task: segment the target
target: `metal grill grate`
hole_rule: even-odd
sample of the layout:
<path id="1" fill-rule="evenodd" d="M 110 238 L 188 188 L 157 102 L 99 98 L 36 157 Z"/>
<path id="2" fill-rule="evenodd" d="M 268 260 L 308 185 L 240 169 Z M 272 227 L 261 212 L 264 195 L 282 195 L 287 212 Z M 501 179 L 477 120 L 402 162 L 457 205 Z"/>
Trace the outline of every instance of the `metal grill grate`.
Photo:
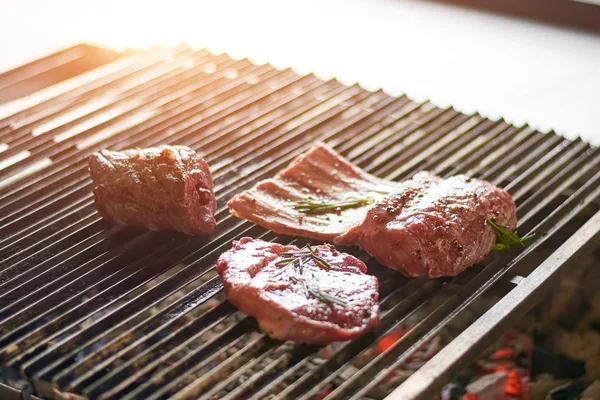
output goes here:
<path id="1" fill-rule="evenodd" d="M 597 200 L 600 196 L 600 150 L 579 140 L 569 141 L 556 135 L 435 106 L 339 83 L 228 57 L 182 47 L 130 54 L 106 65 L 0 107 L 0 361 L 21 371 L 44 397 L 70 392 L 100 399 L 245 398 L 309 399 L 322 394 L 359 355 L 372 349 L 377 341 L 420 310 L 430 310 L 408 333 L 334 388 L 326 399 L 364 398 L 448 323 L 455 322 L 483 292 L 521 274 L 528 283 L 548 263 L 557 268 L 597 237 L 600 227 Z M 257 331 L 255 321 L 242 315 L 219 297 L 222 286 L 212 267 L 219 254 L 230 247 L 231 240 L 247 235 L 269 240 L 294 241 L 230 216 L 225 204 L 232 195 L 277 172 L 317 140 L 324 140 L 359 166 L 381 177 L 402 180 L 425 168 L 445 177 L 461 172 L 486 179 L 512 192 L 518 205 L 519 231 L 545 233 L 520 254 L 496 256 L 452 279 L 407 279 L 370 262 L 370 271 L 380 278 L 382 319 L 375 330 L 360 338 L 336 347 L 333 356 L 318 366 L 310 363 L 318 347 L 274 341 Z M 104 148 L 117 149 L 149 146 L 162 143 L 189 145 L 211 164 L 217 198 L 217 231 L 209 238 L 141 231 L 105 223 L 94 212 L 86 163 L 90 153 Z M 393 397 L 423 397 L 447 383 L 442 379 L 469 360 L 455 340 L 443 349 L 444 361 L 433 368 L 428 364 Z M 467 348 L 470 356 L 500 333 L 503 318 L 487 314 L 470 328 L 485 320 L 488 333 L 479 332 Z M 500 289 L 511 313 L 524 312 L 527 301 L 512 301 L 516 291 L 509 284 Z M 529 289 L 528 295 L 538 294 L 548 277 Z M 578 246 L 560 246 L 565 238 L 572 235 Z M 463 330 L 474 320 L 458 323 Z"/>

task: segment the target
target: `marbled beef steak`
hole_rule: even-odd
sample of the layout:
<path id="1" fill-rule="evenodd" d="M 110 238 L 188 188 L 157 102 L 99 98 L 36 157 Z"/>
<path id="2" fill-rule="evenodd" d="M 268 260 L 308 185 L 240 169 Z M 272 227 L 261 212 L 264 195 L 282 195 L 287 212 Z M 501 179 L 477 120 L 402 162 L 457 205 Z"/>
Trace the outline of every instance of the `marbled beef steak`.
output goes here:
<path id="1" fill-rule="evenodd" d="M 360 224 L 334 239 L 335 244 L 346 245 L 358 245 L 383 264 L 412 277 L 424 276 L 435 277 L 456 275 L 468 267 L 484 258 L 491 250 L 496 240 L 496 234 L 486 221 L 493 220 L 513 231 L 516 226 L 515 204 L 511 195 L 487 182 L 461 175 L 443 179 L 425 172 L 420 172 L 413 179 L 403 182 L 400 190 L 373 204 Z"/>

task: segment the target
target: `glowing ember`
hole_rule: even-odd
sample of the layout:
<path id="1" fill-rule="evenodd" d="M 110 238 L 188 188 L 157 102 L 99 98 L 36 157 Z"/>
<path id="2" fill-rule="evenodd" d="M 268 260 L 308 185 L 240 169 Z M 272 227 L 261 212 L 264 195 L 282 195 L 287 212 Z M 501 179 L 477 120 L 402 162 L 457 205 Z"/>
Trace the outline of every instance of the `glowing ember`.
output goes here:
<path id="1" fill-rule="evenodd" d="M 523 393 L 523 388 L 522 379 L 518 372 L 514 369 L 510 369 L 508 372 L 508 378 L 504 390 L 505 394 L 515 397 L 520 397 Z"/>
<path id="2" fill-rule="evenodd" d="M 381 339 L 377 342 L 377 347 L 380 352 L 384 352 L 392 346 L 408 331 L 401 328 L 399 328 L 386 335 Z"/>
<path id="3" fill-rule="evenodd" d="M 496 351 L 491 357 L 492 360 L 497 360 L 510 359 L 515 357 L 515 352 L 513 349 L 509 348 L 504 348 Z"/>

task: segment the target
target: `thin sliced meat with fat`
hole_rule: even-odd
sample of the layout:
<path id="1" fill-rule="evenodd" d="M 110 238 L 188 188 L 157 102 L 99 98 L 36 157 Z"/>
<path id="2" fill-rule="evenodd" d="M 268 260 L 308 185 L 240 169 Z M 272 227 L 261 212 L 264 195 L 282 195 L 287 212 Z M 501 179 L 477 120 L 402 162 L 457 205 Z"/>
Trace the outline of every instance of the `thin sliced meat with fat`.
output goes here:
<path id="1" fill-rule="evenodd" d="M 274 178 L 262 181 L 250 189 L 234 196 L 228 203 L 233 215 L 239 218 L 246 219 L 280 234 L 305 237 L 330 242 L 336 237 L 346 232 L 363 220 L 369 205 L 347 209 L 337 213 L 307 215 L 295 209 L 293 205 L 304 201 L 319 202 L 339 202 L 351 199 L 362 199 L 366 196 L 374 201 L 382 198 L 397 188 L 399 184 L 375 177 L 356 167 L 324 144 L 317 144 L 306 153 L 298 157 L 285 169 L 279 172 Z"/>
<path id="2" fill-rule="evenodd" d="M 256 318 L 260 326 L 269 336 L 282 340 L 289 340 L 312 344 L 325 344 L 337 341 L 346 341 L 362 335 L 377 323 L 379 314 L 377 278 L 366 274 L 366 267 L 364 263 L 351 255 L 339 252 L 332 245 L 312 246 L 312 250 L 319 261 L 311 256 L 294 258 L 291 253 L 300 255 L 309 252 L 308 248 L 301 249 L 292 245 L 285 246 L 246 237 L 233 242 L 233 247 L 219 257 L 216 268 L 224 284 L 224 289 L 229 301 L 245 313 Z M 290 265 L 290 258 L 297 260 Z"/>

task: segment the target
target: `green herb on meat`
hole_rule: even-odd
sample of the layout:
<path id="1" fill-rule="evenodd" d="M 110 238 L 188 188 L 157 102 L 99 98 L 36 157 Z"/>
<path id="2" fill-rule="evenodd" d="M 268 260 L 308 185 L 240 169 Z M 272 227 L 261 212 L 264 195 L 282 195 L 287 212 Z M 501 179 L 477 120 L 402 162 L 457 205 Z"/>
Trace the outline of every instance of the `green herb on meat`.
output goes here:
<path id="1" fill-rule="evenodd" d="M 498 224 L 492 220 L 488 220 L 489 225 L 492 227 L 496 234 L 496 244 L 492 248 L 492 250 L 499 251 L 508 251 L 514 247 L 519 246 L 524 247 L 526 242 L 533 238 L 536 234 L 530 234 L 523 237 L 520 237 L 516 231 L 511 231 L 507 228 L 503 226 Z"/>
<path id="2" fill-rule="evenodd" d="M 351 199 L 335 203 L 324 203 L 308 201 L 295 203 L 292 207 L 296 210 L 306 214 L 318 214 L 332 212 L 339 212 L 347 209 L 356 208 L 373 203 L 375 199 L 371 198 L 365 198 L 363 199 Z"/>
<path id="3" fill-rule="evenodd" d="M 344 306 L 348 303 L 346 301 L 337 297 L 333 296 L 321 291 L 317 288 L 316 290 L 310 289 L 308 289 L 308 293 L 309 293 L 316 298 L 323 302 L 328 303 L 333 303 L 338 304 L 342 306 Z"/>
<path id="4" fill-rule="evenodd" d="M 321 291 L 318 286 L 314 281 L 314 275 L 310 285 L 304 275 L 304 265 L 312 261 L 320 268 L 326 270 L 331 270 L 330 264 L 316 254 L 311 246 L 307 245 L 301 250 L 297 252 L 287 252 L 281 253 L 282 259 L 275 262 L 276 266 L 281 268 L 276 276 L 280 275 L 287 271 L 291 272 L 290 277 L 293 281 L 302 283 L 306 297 L 310 295 L 325 303 L 336 304 L 344 306 L 348 303 L 345 300 Z"/>

